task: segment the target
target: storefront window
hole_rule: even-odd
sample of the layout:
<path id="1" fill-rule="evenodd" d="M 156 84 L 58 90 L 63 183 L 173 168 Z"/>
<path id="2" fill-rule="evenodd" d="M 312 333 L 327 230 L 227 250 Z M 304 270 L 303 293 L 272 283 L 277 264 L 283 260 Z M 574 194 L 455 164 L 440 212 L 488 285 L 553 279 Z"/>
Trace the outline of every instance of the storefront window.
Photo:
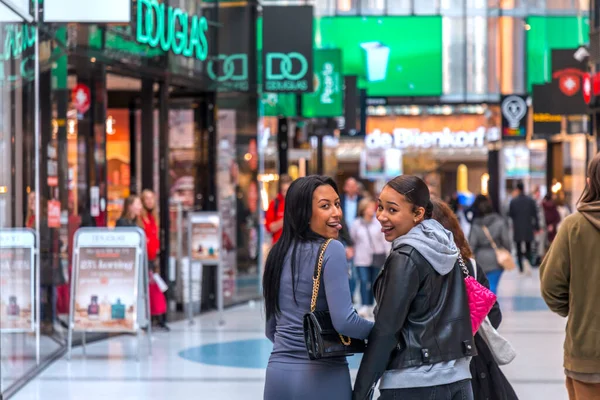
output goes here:
<path id="1" fill-rule="evenodd" d="M 410 14 L 412 9 L 411 4 L 413 0 L 387 0 L 387 10 L 389 15 L 403 15 Z"/>
<path id="2" fill-rule="evenodd" d="M 440 10 L 440 0 L 413 0 L 414 13 L 418 15 L 435 15 L 439 14 Z"/>
<path id="3" fill-rule="evenodd" d="M 380 15 L 385 13 L 385 0 L 361 0 L 361 15 Z"/>

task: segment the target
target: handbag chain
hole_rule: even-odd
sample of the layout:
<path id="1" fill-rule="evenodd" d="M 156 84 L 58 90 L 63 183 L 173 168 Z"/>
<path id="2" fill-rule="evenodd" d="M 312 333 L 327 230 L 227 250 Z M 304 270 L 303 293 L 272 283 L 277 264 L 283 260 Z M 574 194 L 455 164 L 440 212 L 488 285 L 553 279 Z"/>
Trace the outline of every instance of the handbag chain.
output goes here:
<path id="1" fill-rule="evenodd" d="M 324 256 L 326 249 L 333 239 L 328 239 L 323 245 L 318 256 L 317 273 L 316 277 L 313 276 L 313 288 L 311 302 L 311 313 L 315 312 L 317 300 L 320 287 L 320 281 Z M 342 343 L 346 346 L 349 346 L 351 343 L 351 337 L 346 338 L 342 335 L 338 333 Z"/>

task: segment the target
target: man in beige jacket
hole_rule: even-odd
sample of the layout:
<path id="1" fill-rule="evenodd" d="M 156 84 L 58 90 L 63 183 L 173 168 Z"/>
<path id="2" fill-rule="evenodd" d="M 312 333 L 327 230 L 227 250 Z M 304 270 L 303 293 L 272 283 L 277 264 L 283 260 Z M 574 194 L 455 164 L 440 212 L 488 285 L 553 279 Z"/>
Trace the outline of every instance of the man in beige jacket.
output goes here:
<path id="1" fill-rule="evenodd" d="M 550 309 L 561 316 L 568 318 L 564 348 L 564 366 L 570 400 L 585 400 L 600 399 L 600 297 L 597 290 L 600 285 L 600 152 L 591 161 L 588 170 L 587 185 L 579 204 L 578 212 L 566 218 L 561 225 L 557 235 L 540 268 L 542 296 Z"/>

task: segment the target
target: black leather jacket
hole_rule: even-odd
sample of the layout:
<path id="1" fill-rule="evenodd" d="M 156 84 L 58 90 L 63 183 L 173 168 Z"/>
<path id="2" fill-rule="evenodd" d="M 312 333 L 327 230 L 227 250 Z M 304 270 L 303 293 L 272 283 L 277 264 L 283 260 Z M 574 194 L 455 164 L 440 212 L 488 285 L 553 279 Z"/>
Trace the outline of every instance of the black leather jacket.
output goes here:
<path id="1" fill-rule="evenodd" d="M 470 314 L 463 275 L 458 262 L 448 275 L 443 276 L 436 272 L 426 259 L 411 246 L 405 245 L 392 251 L 374 285 L 374 289 L 378 306 L 375 325 L 368 339 L 368 345 L 358 372 L 352 399 L 362 400 L 367 398 L 377 382 L 386 370 L 393 370 L 451 361 L 476 354 L 471 327 Z"/>

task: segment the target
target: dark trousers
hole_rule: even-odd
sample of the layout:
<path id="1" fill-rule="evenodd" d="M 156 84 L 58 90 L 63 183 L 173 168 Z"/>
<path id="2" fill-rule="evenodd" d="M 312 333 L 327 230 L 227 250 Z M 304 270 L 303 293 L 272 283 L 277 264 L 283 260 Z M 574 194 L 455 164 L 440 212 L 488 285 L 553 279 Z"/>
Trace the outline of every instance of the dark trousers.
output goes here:
<path id="1" fill-rule="evenodd" d="M 520 271 L 521 272 L 525 271 L 524 270 L 523 257 L 527 257 L 526 258 L 530 263 L 531 261 L 532 242 L 528 241 L 522 242 L 518 242 L 518 241 L 514 243 L 516 243 L 517 255 L 518 263 Z M 526 248 L 525 252 L 523 252 L 523 248 L 522 243 L 525 243 L 525 248 Z"/>
<path id="2" fill-rule="evenodd" d="M 377 277 L 381 268 L 380 267 L 364 266 L 357 266 L 356 268 L 360 282 L 360 289 L 361 293 L 362 305 L 367 306 L 372 306 L 374 302 L 374 296 L 372 288 L 373 284 Z"/>
<path id="3" fill-rule="evenodd" d="M 469 379 L 450 384 L 430 387 L 384 390 L 381 390 L 380 400 L 421 400 L 425 399 L 430 400 L 474 400 L 471 384 L 471 380 Z"/>

